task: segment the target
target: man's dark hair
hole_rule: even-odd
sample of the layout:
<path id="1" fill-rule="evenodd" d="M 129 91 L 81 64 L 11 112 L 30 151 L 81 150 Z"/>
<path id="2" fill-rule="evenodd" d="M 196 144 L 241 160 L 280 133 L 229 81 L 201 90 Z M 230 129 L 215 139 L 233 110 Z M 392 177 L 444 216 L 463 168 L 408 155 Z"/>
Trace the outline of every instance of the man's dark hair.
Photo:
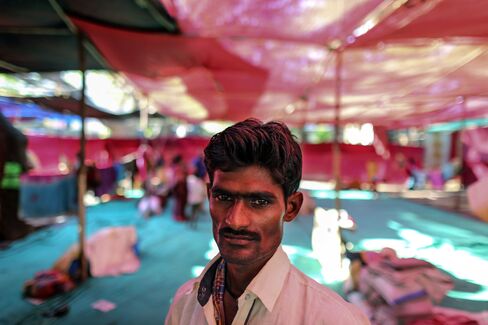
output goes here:
<path id="1" fill-rule="evenodd" d="M 214 135 L 210 140 L 204 151 L 205 157 L 205 163 L 211 184 L 213 183 L 214 171 L 219 170 L 226 172 L 253 165 L 265 168 L 269 171 L 274 181 L 282 187 L 285 198 L 297 191 L 300 183 L 302 172 L 302 155 L 300 147 L 286 125 L 275 121 L 264 123 L 256 119 L 248 119 L 237 123 Z"/>

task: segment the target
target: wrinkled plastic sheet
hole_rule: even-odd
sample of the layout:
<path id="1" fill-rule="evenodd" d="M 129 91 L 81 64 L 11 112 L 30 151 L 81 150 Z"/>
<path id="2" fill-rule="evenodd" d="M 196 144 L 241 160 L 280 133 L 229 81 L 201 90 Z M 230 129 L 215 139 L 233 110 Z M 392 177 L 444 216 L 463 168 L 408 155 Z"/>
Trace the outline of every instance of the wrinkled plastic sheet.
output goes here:
<path id="1" fill-rule="evenodd" d="M 393 43 L 372 41 L 368 46 L 361 45 L 361 39 L 373 34 L 383 24 L 385 40 L 395 32 L 429 19 L 436 23 L 457 5 L 450 0 L 410 2 L 417 10 L 406 8 L 392 9 L 393 1 L 264 1 L 227 1 L 165 0 L 183 30 L 184 36 L 177 36 L 136 32 L 104 27 L 76 19 L 75 23 L 84 30 L 113 67 L 122 72 L 149 100 L 150 104 L 165 114 L 193 122 L 205 120 L 223 120 L 236 121 L 251 115 L 265 120 L 280 119 L 292 124 L 333 122 L 335 117 L 336 53 L 326 46 L 335 39 L 346 39 L 352 35 L 358 36 L 343 52 L 340 95 L 340 118 L 342 123 L 372 123 L 392 128 L 424 125 L 466 118 L 486 116 L 487 101 L 483 87 L 486 75 L 482 72 L 488 63 L 488 46 L 475 43 L 437 39 L 422 39 L 422 30 L 408 39 Z M 358 33 L 357 28 L 368 24 L 369 19 L 374 22 L 365 34 Z M 469 5 L 482 9 L 484 5 L 469 1 Z M 460 24 L 451 33 L 462 35 Z M 464 30 L 470 35 L 473 24 L 469 24 Z M 394 16 L 403 22 L 392 23 Z"/>

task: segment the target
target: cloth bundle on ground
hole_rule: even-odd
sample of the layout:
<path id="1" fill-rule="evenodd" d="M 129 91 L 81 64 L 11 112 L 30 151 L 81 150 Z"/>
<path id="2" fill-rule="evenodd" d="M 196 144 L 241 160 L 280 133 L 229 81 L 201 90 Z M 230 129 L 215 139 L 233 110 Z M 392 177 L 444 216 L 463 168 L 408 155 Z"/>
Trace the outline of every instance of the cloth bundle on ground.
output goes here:
<path id="1" fill-rule="evenodd" d="M 417 320 L 407 324 L 408 325 L 488 325 L 488 311 L 478 313 L 468 312 L 452 308 L 441 307 L 435 306 L 433 309 L 433 315 L 426 319 Z"/>
<path id="2" fill-rule="evenodd" d="M 125 227 L 112 227 L 102 229 L 90 237 L 86 242 L 85 255 L 88 265 L 90 275 L 95 277 L 110 276 L 136 272 L 140 266 L 140 262 L 138 257 L 137 236 L 135 228 L 131 226 Z M 25 282 L 23 291 L 25 296 L 33 298 L 46 299 L 60 293 L 68 292 L 75 287 L 75 283 L 79 279 L 80 269 L 80 252 L 79 245 L 77 244 L 71 246 L 63 256 L 56 261 L 51 270 L 43 271 L 36 274 L 34 278 Z"/>
<path id="3" fill-rule="evenodd" d="M 126 273 L 134 273 L 139 269 L 140 265 L 137 248 L 137 234 L 135 228 L 131 226 L 125 227 L 112 227 L 101 229 L 90 237 L 86 242 L 86 249 L 85 254 L 90 266 L 90 272 L 93 277 L 114 276 Z M 62 271 L 67 273 L 73 261 L 78 259 L 79 255 L 79 245 L 75 244 L 69 248 L 67 252 L 55 263 L 54 269 Z"/>
<path id="4" fill-rule="evenodd" d="M 50 270 L 46 271 L 37 272 L 34 278 L 25 282 L 23 290 L 23 295 L 26 297 L 40 299 L 46 299 L 55 295 L 67 292 L 73 289 L 75 285 L 73 281 L 69 276 L 62 272 L 55 270 Z"/>
<path id="5" fill-rule="evenodd" d="M 373 324 L 397 324 L 398 320 L 405 322 L 431 317 L 433 313 L 433 303 L 439 303 L 448 291 L 454 287 L 452 279 L 428 262 L 414 258 L 398 258 L 394 250 L 385 248 L 382 252 L 362 252 L 354 255 L 351 265 L 352 289 L 356 291 L 351 295 L 350 300 L 359 306 L 368 316 Z"/>

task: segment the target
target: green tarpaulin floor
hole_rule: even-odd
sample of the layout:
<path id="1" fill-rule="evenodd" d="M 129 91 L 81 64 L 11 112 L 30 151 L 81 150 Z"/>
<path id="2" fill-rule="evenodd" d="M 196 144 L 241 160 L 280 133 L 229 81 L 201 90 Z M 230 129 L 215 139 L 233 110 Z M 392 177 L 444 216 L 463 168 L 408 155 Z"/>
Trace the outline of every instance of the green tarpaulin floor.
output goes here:
<path id="1" fill-rule="evenodd" d="M 115 277 L 92 278 L 71 293 L 50 300 L 36 307 L 21 298 L 22 285 L 38 271 L 49 269 L 70 245 L 77 241 L 77 220 L 71 220 L 64 224 L 41 230 L 20 241 L 15 242 L 8 248 L 0 251 L 0 324 L 162 324 L 170 304 L 170 300 L 176 289 L 204 266 L 213 252 L 210 216 L 201 216 L 196 231 L 186 224 L 173 221 L 168 210 L 163 214 L 146 220 L 138 216 L 135 201 L 119 201 L 89 207 L 87 211 L 87 230 L 89 235 L 103 227 L 123 225 L 135 225 L 140 242 L 141 266 L 137 273 Z M 385 246 L 393 247 L 403 254 L 427 259 L 456 278 L 456 286 L 443 301 L 442 305 L 472 311 L 488 310 L 488 224 L 460 215 L 403 200 L 384 197 L 372 199 L 344 199 L 343 206 L 356 220 L 358 227 L 355 232 L 344 231 L 346 239 L 354 244 L 354 249 L 378 249 Z M 292 253 L 291 259 L 302 271 L 320 280 L 321 268 L 319 262 L 310 257 L 311 247 L 312 217 L 300 217 L 285 227 L 284 243 Z M 60 318 L 46 318 L 41 314 L 63 304 L 68 304 L 70 309 L 68 314 Z M 115 309 L 105 313 L 92 308 L 91 304 L 101 298 L 117 304 Z M 319 205 L 331 208 L 334 201 L 321 199 Z"/>

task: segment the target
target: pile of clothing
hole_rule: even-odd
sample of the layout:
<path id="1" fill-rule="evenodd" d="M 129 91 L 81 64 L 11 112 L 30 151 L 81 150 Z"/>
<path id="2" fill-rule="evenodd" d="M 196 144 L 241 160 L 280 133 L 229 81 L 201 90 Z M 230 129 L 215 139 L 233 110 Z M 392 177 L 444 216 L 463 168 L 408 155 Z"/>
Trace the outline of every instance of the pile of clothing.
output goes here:
<path id="1" fill-rule="evenodd" d="M 93 234 L 86 242 L 85 255 L 88 261 L 90 275 L 94 277 L 115 276 L 123 274 L 136 272 L 140 266 L 137 235 L 136 229 L 132 226 L 121 226 L 117 227 L 110 227 L 104 228 Z M 67 272 L 80 255 L 79 245 L 75 244 L 69 248 L 63 256 L 57 260 L 53 267 L 55 269 L 63 272 Z"/>
<path id="2" fill-rule="evenodd" d="M 123 274 L 136 272 L 140 266 L 137 235 L 135 227 L 130 226 L 124 227 L 110 227 L 102 229 L 94 234 L 86 241 L 85 256 L 88 267 L 89 275 L 94 277 L 115 276 Z M 35 277 L 25 282 L 23 290 L 23 295 L 28 298 L 47 299 L 56 295 L 67 292 L 75 288 L 80 279 L 81 272 L 80 253 L 79 245 L 75 244 L 68 249 L 63 256 L 58 259 L 50 270 L 43 271 L 36 273 Z"/>
<path id="3" fill-rule="evenodd" d="M 60 294 L 70 291 L 75 288 L 75 283 L 73 279 L 68 275 L 64 273 L 57 270 L 48 270 L 36 273 L 33 279 L 28 280 L 24 283 L 23 292 L 23 297 L 34 298 L 43 300 L 54 296 Z"/>
<path id="4" fill-rule="evenodd" d="M 410 324 L 419 320 L 431 318 L 434 314 L 434 304 L 438 304 L 449 290 L 453 288 L 453 281 L 449 276 L 428 262 L 414 258 L 398 258 L 395 251 L 388 247 L 379 252 L 364 251 L 350 254 L 351 264 L 351 279 L 345 288 L 348 293 L 348 300 L 359 306 L 370 319 L 372 324 L 393 325 L 400 324 Z"/>

